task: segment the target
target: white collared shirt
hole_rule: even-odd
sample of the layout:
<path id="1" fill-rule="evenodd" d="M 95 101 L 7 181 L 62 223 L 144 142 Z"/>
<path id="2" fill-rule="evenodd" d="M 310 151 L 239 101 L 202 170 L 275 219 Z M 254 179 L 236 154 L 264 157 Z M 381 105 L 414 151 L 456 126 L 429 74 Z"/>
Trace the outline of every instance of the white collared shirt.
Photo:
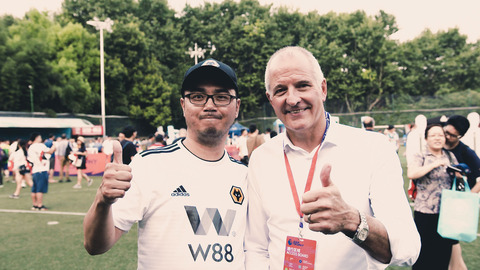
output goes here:
<path id="1" fill-rule="evenodd" d="M 375 217 L 383 223 L 389 236 L 392 255 L 391 265 L 412 265 L 417 259 L 420 249 L 420 240 L 403 187 L 402 169 L 397 154 L 385 136 L 338 124 L 332 122 L 319 153 L 311 190 L 322 188 L 319 174 L 323 166 L 328 163 L 332 165 L 331 180 L 339 189 L 344 200 L 357 209 Z M 316 148 L 310 153 L 293 145 L 284 132 L 256 149 L 251 158 L 248 175 L 249 203 L 245 244 L 246 252 L 246 269 L 283 269 L 286 236 L 298 236 L 299 217 L 296 211 L 285 167 L 283 151 L 287 153 L 300 199 L 303 194 L 310 165 Z M 317 240 L 315 263 L 315 269 L 383 269 L 387 266 L 374 259 L 342 233 L 331 235 L 310 231 L 307 226 L 303 231 L 304 238 Z"/>

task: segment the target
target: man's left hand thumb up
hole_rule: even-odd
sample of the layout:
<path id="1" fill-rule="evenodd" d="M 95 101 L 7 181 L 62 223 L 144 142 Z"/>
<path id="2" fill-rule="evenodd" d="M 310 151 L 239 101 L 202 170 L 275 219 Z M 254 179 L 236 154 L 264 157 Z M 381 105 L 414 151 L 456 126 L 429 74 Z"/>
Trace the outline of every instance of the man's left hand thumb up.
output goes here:
<path id="1" fill-rule="evenodd" d="M 349 209 L 348 205 L 344 202 L 338 189 L 333 183 L 330 176 L 332 168 L 331 164 L 325 164 L 320 174 L 320 179 L 322 183 L 322 188 L 316 189 L 305 193 L 302 198 L 303 202 L 301 206 L 301 210 L 304 215 L 304 220 L 309 224 L 309 228 L 314 231 L 319 231 L 328 234 L 334 234 L 340 232 L 343 228 L 343 221 L 345 214 Z"/>
<path id="2" fill-rule="evenodd" d="M 322 169 L 321 173 L 320 174 L 320 178 L 322 183 L 322 187 L 328 187 L 333 185 L 333 184 L 330 177 L 331 169 L 332 169 L 330 164 L 326 164 Z"/>

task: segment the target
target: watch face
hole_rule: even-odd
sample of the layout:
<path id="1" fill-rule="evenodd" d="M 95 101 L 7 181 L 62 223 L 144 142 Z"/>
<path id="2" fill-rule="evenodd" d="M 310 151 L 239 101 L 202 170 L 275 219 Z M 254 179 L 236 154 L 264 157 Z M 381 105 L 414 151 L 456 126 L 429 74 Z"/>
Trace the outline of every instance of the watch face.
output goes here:
<path id="1" fill-rule="evenodd" d="M 362 241 L 365 241 L 368 235 L 368 229 L 364 228 L 360 230 L 358 234 L 358 239 Z"/>

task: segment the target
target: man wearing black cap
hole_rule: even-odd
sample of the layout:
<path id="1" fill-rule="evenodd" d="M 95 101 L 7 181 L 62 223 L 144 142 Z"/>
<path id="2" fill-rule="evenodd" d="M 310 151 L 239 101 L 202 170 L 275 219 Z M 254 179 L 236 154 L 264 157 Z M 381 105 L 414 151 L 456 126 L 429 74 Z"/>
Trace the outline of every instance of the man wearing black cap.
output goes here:
<path id="1" fill-rule="evenodd" d="M 84 221 L 85 247 L 90 254 L 99 254 L 107 251 L 115 244 L 123 233 L 128 231 L 138 221 L 138 269 L 221 269 L 244 270 L 243 240 L 246 223 L 246 167 L 242 164 L 229 156 L 225 149 L 225 143 L 229 129 L 238 115 L 240 103 L 235 72 L 225 64 L 213 59 L 208 59 L 190 68 L 185 74 L 181 90 L 182 97 L 180 101 L 187 126 L 186 138 L 165 147 L 145 151 L 137 155 L 128 166 L 121 163 L 121 147 L 118 142 L 114 142 L 114 163 L 108 164 L 105 171 L 102 184 L 97 193 L 95 200 Z"/>
<path id="2" fill-rule="evenodd" d="M 472 192 L 477 193 L 480 191 L 480 184 L 476 184 L 480 179 L 480 160 L 474 151 L 462 142 L 459 139 L 466 133 L 470 126 L 468 119 L 460 115 L 453 115 L 448 119 L 444 128 L 446 139 L 445 148 L 453 153 L 459 163 L 465 163 L 471 170 L 470 174 L 467 174 L 467 180 Z M 452 246 L 452 253 L 450 263 L 450 267 L 453 269 L 466 269 L 462 256 L 460 244 L 458 242 Z M 461 268 L 454 268 L 459 267 Z"/>
<path id="3" fill-rule="evenodd" d="M 472 149 L 459 140 L 466 133 L 470 126 L 468 119 L 460 115 L 452 115 L 448 120 L 444 128 L 446 136 L 445 148 L 453 153 L 459 163 L 463 163 L 467 164 L 471 171 L 471 173 L 467 175 L 468 183 L 473 192 L 478 193 L 480 190 L 480 183 L 478 186 L 476 181 L 480 180 L 480 159 Z"/>

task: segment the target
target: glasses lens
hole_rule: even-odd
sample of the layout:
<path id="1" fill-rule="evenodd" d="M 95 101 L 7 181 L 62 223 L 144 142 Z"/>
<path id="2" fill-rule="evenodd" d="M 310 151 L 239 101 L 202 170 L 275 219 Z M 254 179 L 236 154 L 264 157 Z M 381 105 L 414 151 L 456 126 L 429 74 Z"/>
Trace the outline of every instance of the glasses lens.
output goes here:
<path id="1" fill-rule="evenodd" d="M 217 105 L 226 105 L 230 104 L 231 100 L 231 96 L 230 95 L 222 94 L 216 94 L 218 95 L 213 95 L 214 103 Z"/>
<path id="2" fill-rule="evenodd" d="M 461 137 L 459 136 L 461 135 L 455 135 L 447 131 L 445 131 L 445 134 L 450 137 L 457 138 Z"/>
<path id="3" fill-rule="evenodd" d="M 189 99 L 192 104 L 201 105 L 205 104 L 205 103 L 207 96 L 203 94 L 197 93 L 193 94 L 190 94 L 186 95 Z"/>

